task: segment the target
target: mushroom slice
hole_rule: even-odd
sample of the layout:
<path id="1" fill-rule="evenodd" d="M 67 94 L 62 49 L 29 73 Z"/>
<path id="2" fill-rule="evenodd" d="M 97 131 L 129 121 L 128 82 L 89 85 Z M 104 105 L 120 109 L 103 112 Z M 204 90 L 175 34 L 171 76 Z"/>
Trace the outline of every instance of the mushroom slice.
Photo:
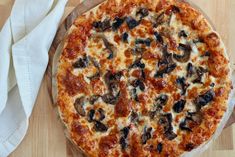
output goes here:
<path id="1" fill-rule="evenodd" d="M 163 37 L 161 36 L 162 35 L 157 32 L 154 32 L 154 35 L 156 39 L 156 41 L 160 43 L 161 44 L 165 43 L 164 42 Z"/>
<path id="2" fill-rule="evenodd" d="M 89 100 L 90 104 L 92 104 L 92 105 L 98 100 L 100 96 L 98 95 L 94 95 L 90 97 Z"/>
<path id="3" fill-rule="evenodd" d="M 202 121 L 203 115 L 202 116 L 201 112 L 188 112 L 188 113 L 185 119 L 179 124 L 179 128 L 182 130 L 191 132 L 194 127 L 200 125 Z"/>
<path id="4" fill-rule="evenodd" d="M 131 84 L 132 86 L 136 88 L 137 87 L 139 87 L 140 90 L 143 91 L 145 90 L 145 86 L 144 82 L 140 79 L 136 79 L 138 80 L 134 80 Z"/>
<path id="5" fill-rule="evenodd" d="M 89 60 L 87 56 L 86 55 L 84 56 L 83 57 L 78 59 L 74 64 L 73 62 L 73 67 L 76 68 L 86 68 L 88 66 L 89 62 Z"/>
<path id="6" fill-rule="evenodd" d="M 167 113 L 167 114 L 160 115 L 159 120 L 159 124 L 163 126 L 164 130 L 164 134 L 165 136 L 168 140 L 172 140 L 176 138 L 178 136 L 173 132 L 173 128 L 171 122 L 172 124 L 172 115 L 171 113 Z"/>
<path id="7" fill-rule="evenodd" d="M 213 101 L 213 100 L 215 96 L 215 92 L 211 89 L 210 90 L 201 95 L 198 96 L 194 101 L 195 104 L 197 105 L 198 109 L 202 109 L 200 108 L 206 105 L 212 101 Z"/>
<path id="8" fill-rule="evenodd" d="M 151 133 L 152 131 L 152 127 L 146 128 L 148 127 L 144 127 L 144 131 L 141 137 L 141 140 L 142 144 L 146 144 L 148 140 L 152 137 Z"/>
<path id="9" fill-rule="evenodd" d="M 116 56 L 117 50 L 117 49 L 113 44 L 108 41 L 105 35 L 101 33 L 96 33 L 98 34 L 93 34 L 92 37 L 98 38 L 102 39 L 103 42 L 105 47 L 108 51 L 109 52 L 109 56 L 106 58 L 111 59 L 112 59 Z"/>
<path id="10" fill-rule="evenodd" d="M 183 30 L 181 30 L 178 34 L 179 37 L 182 37 L 187 38 L 188 37 L 187 33 Z"/>
<path id="11" fill-rule="evenodd" d="M 123 42 L 128 43 L 128 39 L 129 35 L 127 32 L 124 32 L 121 37 Z"/>
<path id="12" fill-rule="evenodd" d="M 157 27 L 165 22 L 164 18 L 165 16 L 164 12 L 160 13 L 153 21 L 154 22 L 153 27 Z"/>
<path id="13" fill-rule="evenodd" d="M 136 45 L 141 44 L 145 45 L 149 47 L 151 45 L 152 39 L 148 38 L 146 39 L 136 39 L 135 42 Z"/>
<path id="14" fill-rule="evenodd" d="M 94 129 L 98 132 L 106 132 L 108 129 L 108 127 L 104 124 L 99 121 L 94 121 Z"/>
<path id="15" fill-rule="evenodd" d="M 177 86 L 181 89 L 181 95 L 185 95 L 186 92 L 188 87 L 189 87 L 189 84 L 187 84 L 185 78 L 184 77 L 180 77 L 176 79 Z"/>
<path id="16" fill-rule="evenodd" d="M 119 142 L 121 146 L 122 149 L 125 149 L 127 146 L 127 139 L 130 129 L 129 125 L 128 127 L 124 127 L 121 131 L 120 129 L 121 136 Z"/>
<path id="17" fill-rule="evenodd" d="M 124 22 L 124 18 L 117 17 L 113 20 L 115 20 L 113 24 L 112 23 L 112 28 L 115 32 Z"/>
<path id="18" fill-rule="evenodd" d="M 150 14 L 149 13 L 149 12 L 147 8 L 141 8 L 136 12 L 136 16 L 140 16 L 140 19 L 142 19 Z"/>
<path id="19" fill-rule="evenodd" d="M 157 148 L 156 149 L 159 154 L 161 153 L 163 148 L 163 144 L 162 143 L 158 143 Z"/>
<path id="20" fill-rule="evenodd" d="M 177 64 L 173 62 L 172 58 L 172 54 L 167 51 L 167 46 L 165 45 L 162 50 L 163 55 L 163 59 L 162 59 L 158 62 L 159 70 L 157 70 L 156 74 L 154 76 L 155 78 L 162 77 L 163 77 L 164 74 L 168 74 L 172 72 L 177 66 Z"/>
<path id="21" fill-rule="evenodd" d="M 186 102 L 185 100 L 180 100 L 176 102 L 173 106 L 173 108 L 174 112 L 178 113 L 182 112 L 185 106 Z"/>
<path id="22" fill-rule="evenodd" d="M 136 59 L 133 64 L 129 67 L 130 69 L 133 68 L 139 68 L 144 69 L 145 68 L 145 64 L 141 62 L 141 58 L 137 59 Z"/>
<path id="23" fill-rule="evenodd" d="M 157 113 L 162 110 L 163 106 L 165 106 L 168 100 L 168 96 L 164 94 L 161 95 L 155 99 L 154 105 L 150 112 L 149 113 L 150 119 L 154 119 Z"/>
<path id="24" fill-rule="evenodd" d="M 139 118 L 139 116 L 137 112 L 133 111 L 132 111 L 130 116 L 131 122 L 137 122 Z"/>
<path id="25" fill-rule="evenodd" d="M 192 76 L 194 72 L 194 68 L 192 64 L 193 63 L 188 63 L 187 68 L 187 77 L 192 77 Z"/>
<path id="26" fill-rule="evenodd" d="M 156 78 L 161 77 L 163 77 L 164 74 L 168 74 L 172 72 L 172 70 L 173 72 L 176 67 L 177 67 L 176 63 L 173 63 L 166 66 L 166 67 L 156 72 L 157 73 L 153 76 Z"/>
<path id="27" fill-rule="evenodd" d="M 80 115 L 84 117 L 86 113 L 85 112 L 84 108 L 83 108 L 85 101 L 85 97 L 83 96 L 84 97 L 77 98 L 74 103 L 74 105 L 76 112 Z"/>
<path id="28" fill-rule="evenodd" d="M 93 26 L 97 31 L 102 32 L 106 31 L 107 29 L 111 28 L 110 19 L 107 19 L 107 18 L 103 21 L 97 21 L 93 23 Z"/>
<path id="29" fill-rule="evenodd" d="M 183 51 L 185 53 L 183 55 L 173 54 L 173 58 L 179 62 L 184 63 L 189 61 L 191 55 L 191 51 L 192 49 L 190 45 L 181 44 L 180 42 L 179 47 L 179 49 Z"/>
<path id="30" fill-rule="evenodd" d="M 140 22 L 129 16 L 129 17 L 126 18 L 126 22 L 129 29 L 133 29 L 140 24 Z"/>
<path id="31" fill-rule="evenodd" d="M 209 71 L 207 71 L 207 70 L 202 67 L 200 67 L 196 69 L 196 75 L 197 75 L 196 79 L 191 82 L 196 83 L 203 84 L 202 79 L 203 74 Z"/>
<path id="32" fill-rule="evenodd" d="M 104 95 L 103 94 L 102 99 L 105 103 L 115 105 L 117 103 L 119 96 L 119 94 L 116 95 L 118 96 L 114 96 L 112 93 L 108 93 Z"/>
<path id="33" fill-rule="evenodd" d="M 94 119 L 95 111 L 96 110 L 93 109 L 89 110 L 89 111 L 87 115 L 87 118 L 88 122 L 92 122 Z"/>
<path id="34" fill-rule="evenodd" d="M 104 119 L 105 119 L 105 111 L 101 108 L 100 108 L 96 111 L 98 111 L 98 120 L 101 121 Z"/>

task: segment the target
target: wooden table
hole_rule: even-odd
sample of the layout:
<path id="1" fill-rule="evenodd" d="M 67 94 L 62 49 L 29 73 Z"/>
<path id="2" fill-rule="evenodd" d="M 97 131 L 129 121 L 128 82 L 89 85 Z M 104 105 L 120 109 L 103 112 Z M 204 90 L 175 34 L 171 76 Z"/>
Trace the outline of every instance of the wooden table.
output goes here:
<path id="1" fill-rule="evenodd" d="M 47 88 L 47 85 L 44 78 L 41 87 L 35 106 L 33 113 L 30 119 L 30 124 L 28 132 L 25 138 L 18 148 L 9 156 L 11 157 L 67 157 L 71 156 L 69 150 L 66 146 L 66 142 L 60 123 L 54 113 L 52 107 L 51 102 Z M 216 27 L 219 33 L 221 34 L 231 58 L 232 62 L 235 62 L 235 42 L 235 19 L 234 21 L 235 13 L 235 0 L 191 0 L 203 9 L 212 20 Z M 234 125 L 224 130 L 220 137 L 215 141 L 207 151 L 203 153 L 200 157 L 234 157 L 235 155 L 235 125 Z M 13 4 L 14 0 L 0 0 L 0 29 L 10 12 L 11 8 Z M 69 0 L 65 12 L 65 16 L 78 4 L 79 0 Z"/>

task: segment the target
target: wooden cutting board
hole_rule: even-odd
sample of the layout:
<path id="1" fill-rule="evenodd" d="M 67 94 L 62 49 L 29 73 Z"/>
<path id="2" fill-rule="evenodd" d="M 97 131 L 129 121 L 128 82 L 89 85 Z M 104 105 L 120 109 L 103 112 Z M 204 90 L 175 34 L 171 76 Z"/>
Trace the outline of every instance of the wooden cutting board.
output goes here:
<path id="1" fill-rule="evenodd" d="M 52 108 L 50 96 L 50 92 L 47 87 L 47 83 L 44 78 L 41 87 L 32 115 L 30 119 L 30 124 L 28 132 L 25 138 L 18 148 L 9 156 L 11 157 L 71 157 L 71 153 L 65 138 L 61 125 Z M 232 42 L 235 41 L 235 19 L 234 21 L 235 13 L 235 0 L 191 0 L 199 6 L 211 19 L 218 31 L 221 35 L 224 41 L 230 56 L 231 61 L 235 64 L 235 44 Z M 220 137 L 214 142 L 208 150 L 198 157 L 235 157 L 235 125 L 232 125 L 224 130 Z M 13 4 L 14 0 L 0 0 L 0 29 L 10 12 L 10 10 Z M 65 11 L 64 18 L 68 15 L 79 2 L 79 0 L 69 0 Z"/>

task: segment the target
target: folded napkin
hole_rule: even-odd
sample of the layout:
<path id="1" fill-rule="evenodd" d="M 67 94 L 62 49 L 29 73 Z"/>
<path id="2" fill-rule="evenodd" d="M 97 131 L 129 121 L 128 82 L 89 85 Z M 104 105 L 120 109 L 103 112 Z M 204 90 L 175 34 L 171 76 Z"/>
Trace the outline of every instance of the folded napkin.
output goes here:
<path id="1" fill-rule="evenodd" d="M 6 157 L 19 145 L 26 133 L 28 126 L 28 120 L 31 114 L 37 95 L 42 79 L 48 63 L 48 52 L 53 39 L 64 11 L 67 0 L 16 0 L 10 16 L 3 27 L 0 33 L 0 157 Z"/>

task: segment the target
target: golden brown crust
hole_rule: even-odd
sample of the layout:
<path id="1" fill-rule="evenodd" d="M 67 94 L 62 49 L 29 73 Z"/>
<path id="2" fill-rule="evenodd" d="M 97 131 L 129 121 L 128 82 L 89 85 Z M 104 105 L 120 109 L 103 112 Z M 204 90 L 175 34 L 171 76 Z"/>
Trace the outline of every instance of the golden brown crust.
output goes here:
<path id="1" fill-rule="evenodd" d="M 57 75 L 57 83 L 58 93 L 57 102 L 61 118 L 66 125 L 70 137 L 75 144 L 89 156 L 98 156 L 102 157 L 109 156 L 178 156 L 195 148 L 209 140 L 215 132 L 227 108 L 228 97 L 231 89 L 229 62 L 226 56 L 224 46 L 219 36 L 213 29 L 202 14 L 186 2 L 178 0 L 107 0 L 96 8 L 77 18 L 70 30 L 61 55 Z M 142 17 L 136 29 L 124 22 L 114 30 L 108 26 L 95 26 L 94 22 L 104 22 L 106 18 L 114 23 L 116 17 L 132 16 L 138 18 L 133 12 L 137 12 L 141 8 L 147 8 L 149 14 Z M 137 48 L 138 42 L 142 44 L 141 51 L 145 51 L 139 56 L 138 50 L 133 51 L 133 47 Z M 191 52 L 190 58 L 182 57 L 182 47 L 186 53 Z M 165 98 L 161 95 L 167 96 L 166 104 L 156 105 L 156 100 L 161 103 Z M 123 33 L 129 33 L 129 42 L 124 41 Z M 150 45 L 144 41 L 135 41 L 138 39 L 147 39 L 150 38 Z M 180 30 L 184 30 L 182 37 L 178 34 Z M 189 62 L 193 65 L 190 75 Z M 136 67 L 132 65 L 141 58 Z M 161 74 L 166 65 L 168 70 Z M 108 56 L 112 51 L 114 54 Z"/>

